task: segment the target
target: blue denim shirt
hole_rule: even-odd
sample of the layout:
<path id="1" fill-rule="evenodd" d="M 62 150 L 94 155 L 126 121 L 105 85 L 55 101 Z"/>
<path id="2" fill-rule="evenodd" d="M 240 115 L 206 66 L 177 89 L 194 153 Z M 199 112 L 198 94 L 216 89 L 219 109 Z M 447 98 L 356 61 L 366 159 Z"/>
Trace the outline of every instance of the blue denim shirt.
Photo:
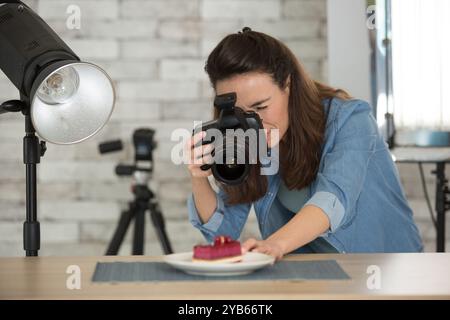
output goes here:
<path id="1" fill-rule="evenodd" d="M 325 136 L 318 173 L 309 190 L 309 200 L 304 204 L 318 206 L 329 217 L 330 229 L 321 236 L 340 252 L 417 252 L 423 250 L 421 238 L 412 217 L 412 213 L 400 183 L 398 172 L 386 144 L 380 134 L 369 103 L 359 100 L 343 100 L 335 98 L 331 102 L 326 125 Z M 217 235 L 226 234 L 235 239 L 239 238 L 248 216 L 252 204 L 227 205 L 224 190 L 217 192 L 217 208 L 207 223 L 201 224 L 192 194 L 188 199 L 189 218 L 191 223 L 200 230 L 207 240 L 211 241 Z M 261 198 L 253 203 L 262 238 L 265 239 L 280 228 L 277 217 L 268 217 L 271 206 L 277 194 L 281 179 L 279 174 L 268 176 L 268 192 Z"/>

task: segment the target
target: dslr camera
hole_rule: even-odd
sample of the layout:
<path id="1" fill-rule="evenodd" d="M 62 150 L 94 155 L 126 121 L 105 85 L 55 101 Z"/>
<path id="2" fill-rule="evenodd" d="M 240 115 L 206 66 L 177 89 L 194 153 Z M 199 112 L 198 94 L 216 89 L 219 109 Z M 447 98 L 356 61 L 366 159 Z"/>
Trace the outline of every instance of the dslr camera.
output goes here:
<path id="1" fill-rule="evenodd" d="M 202 165 L 201 169 L 205 171 L 211 169 L 212 173 L 216 180 L 228 185 L 236 185 L 242 183 L 248 176 L 252 165 L 257 165 L 259 160 L 259 147 L 262 143 L 266 143 L 265 134 L 260 134 L 263 129 L 262 121 L 257 113 L 252 111 L 245 111 L 236 105 L 237 96 L 235 92 L 215 96 L 214 107 L 218 109 L 218 118 L 202 124 L 194 129 L 194 134 L 202 131 L 206 131 L 206 135 L 201 143 L 202 145 L 213 143 L 214 149 L 211 154 L 213 158 L 213 163 Z"/>

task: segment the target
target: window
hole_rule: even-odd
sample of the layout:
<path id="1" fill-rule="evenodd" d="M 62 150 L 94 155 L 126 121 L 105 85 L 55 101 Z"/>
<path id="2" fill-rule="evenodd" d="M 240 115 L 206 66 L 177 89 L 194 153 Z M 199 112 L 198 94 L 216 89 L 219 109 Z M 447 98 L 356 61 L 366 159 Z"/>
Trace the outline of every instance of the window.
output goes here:
<path id="1" fill-rule="evenodd" d="M 396 129 L 419 129 L 450 130 L 450 0 L 391 0 L 392 69 L 393 109 Z"/>

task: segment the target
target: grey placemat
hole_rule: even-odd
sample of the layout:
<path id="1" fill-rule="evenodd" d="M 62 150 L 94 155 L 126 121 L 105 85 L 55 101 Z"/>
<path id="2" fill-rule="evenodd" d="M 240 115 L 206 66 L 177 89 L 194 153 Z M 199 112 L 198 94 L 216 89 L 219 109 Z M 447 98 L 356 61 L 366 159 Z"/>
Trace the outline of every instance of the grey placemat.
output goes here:
<path id="1" fill-rule="evenodd" d="M 187 274 L 164 263 L 158 262 L 123 262 L 97 263 L 92 282 L 120 282 L 153 281 L 184 281 L 207 280 L 221 281 L 234 280 L 340 280 L 351 279 L 348 275 L 339 265 L 335 260 L 319 260 L 317 261 L 280 261 L 273 265 L 246 275 L 236 276 L 200 276 Z"/>

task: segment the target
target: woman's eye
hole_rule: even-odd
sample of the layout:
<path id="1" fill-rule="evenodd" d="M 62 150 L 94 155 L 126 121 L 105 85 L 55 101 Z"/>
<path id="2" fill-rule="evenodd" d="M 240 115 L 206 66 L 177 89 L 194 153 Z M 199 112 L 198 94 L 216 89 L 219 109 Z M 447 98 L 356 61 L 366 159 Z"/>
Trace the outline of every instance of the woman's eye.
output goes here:
<path id="1" fill-rule="evenodd" d="M 257 109 L 255 110 L 259 111 L 263 110 L 267 108 L 267 106 L 260 106 L 255 108 Z"/>

